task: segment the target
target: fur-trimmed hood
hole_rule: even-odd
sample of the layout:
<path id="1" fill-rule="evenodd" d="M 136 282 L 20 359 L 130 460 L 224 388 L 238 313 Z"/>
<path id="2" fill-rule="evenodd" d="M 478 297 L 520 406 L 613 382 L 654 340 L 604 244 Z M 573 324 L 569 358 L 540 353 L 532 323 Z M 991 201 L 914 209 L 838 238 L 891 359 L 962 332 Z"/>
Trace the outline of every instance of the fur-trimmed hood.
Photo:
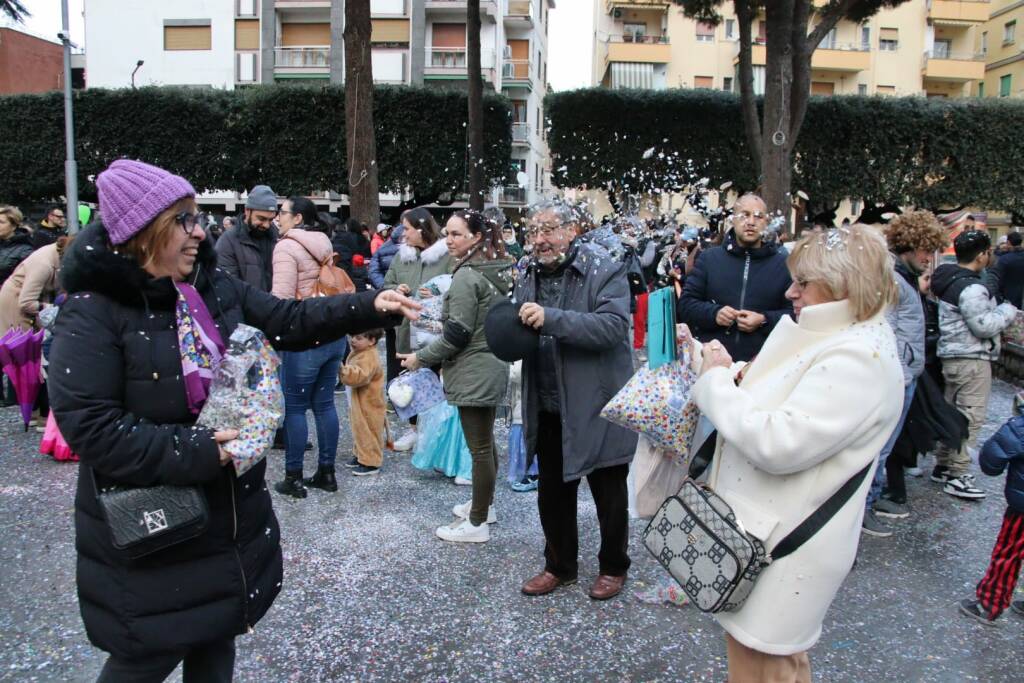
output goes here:
<path id="1" fill-rule="evenodd" d="M 419 250 L 406 244 L 402 244 L 399 248 L 398 253 L 399 259 L 404 263 L 408 263 L 421 260 L 426 264 L 434 264 L 449 254 L 445 240 L 439 240 L 425 250 Z"/>
<path id="2" fill-rule="evenodd" d="M 139 266 L 133 258 L 116 253 L 112 250 L 107 231 L 101 223 L 94 223 L 80 232 L 64 256 L 60 275 L 62 287 L 70 294 L 81 292 L 93 292 L 101 294 L 129 307 L 169 310 L 176 306 L 177 291 L 170 277 L 155 278 Z M 200 243 L 195 268 L 188 279 L 201 293 L 210 287 L 212 274 L 216 267 L 216 254 L 211 241 L 208 237 Z"/>

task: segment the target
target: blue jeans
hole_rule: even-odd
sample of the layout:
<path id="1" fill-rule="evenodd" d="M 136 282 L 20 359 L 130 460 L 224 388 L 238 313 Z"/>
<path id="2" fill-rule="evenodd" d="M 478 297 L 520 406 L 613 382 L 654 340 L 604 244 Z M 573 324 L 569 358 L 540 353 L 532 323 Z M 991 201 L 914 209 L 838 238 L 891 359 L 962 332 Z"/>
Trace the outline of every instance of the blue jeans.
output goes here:
<path id="1" fill-rule="evenodd" d="M 339 438 L 339 422 L 334 400 L 334 389 L 338 380 L 338 373 L 347 345 L 347 339 L 343 338 L 316 348 L 299 352 L 282 352 L 281 377 L 285 401 L 285 460 L 286 472 L 301 472 L 303 467 L 304 450 L 308 435 L 306 411 L 312 409 L 316 426 L 320 465 L 333 467 Z"/>
<path id="2" fill-rule="evenodd" d="M 905 386 L 904 399 L 900 418 L 891 435 L 878 456 L 878 465 L 871 484 L 866 501 L 866 506 L 869 510 L 881 493 L 885 478 L 885 466 L 887 459 L 893 448 L 905 422 L 913 397 L 916 384 L 916 379 Z"/>

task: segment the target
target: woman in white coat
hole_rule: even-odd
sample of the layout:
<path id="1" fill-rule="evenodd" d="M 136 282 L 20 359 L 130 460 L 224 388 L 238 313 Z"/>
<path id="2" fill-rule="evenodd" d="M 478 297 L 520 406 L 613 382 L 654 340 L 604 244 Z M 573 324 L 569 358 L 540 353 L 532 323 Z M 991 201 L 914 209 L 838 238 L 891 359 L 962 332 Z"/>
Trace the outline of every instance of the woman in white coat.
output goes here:
<path id="1" fill-rule="evenodd" d="M 734 363 L 720 343 L 712 341 L 697 350 L 700 377 L 692 390 L 698 407 L 718 429 L 719 438 L 709 480 L 711 487 L 729 503 L 748 532 L 763 540 L 768 551 L 877 456 L 901 416 L 902 375 L 893 334 L 883 315 L 895 292 L 892 263 L 883 235 L 870 226 L 856 225 L 810 236 L 797 244 L 787 262 L 793 282 L 786 295 L 792 302 L 797 323 L 786 317 L 777 325 L 754 360 L 747 364 Z M 730 681 L 811 681 L 807 652 L 819 639 L 824 616 L 854 562 L 873 466 L 857 491 L 828 523 L 795 552 L 767 566 L 744 604 L 738 610 L 715 614 L 726 632 Z"/>

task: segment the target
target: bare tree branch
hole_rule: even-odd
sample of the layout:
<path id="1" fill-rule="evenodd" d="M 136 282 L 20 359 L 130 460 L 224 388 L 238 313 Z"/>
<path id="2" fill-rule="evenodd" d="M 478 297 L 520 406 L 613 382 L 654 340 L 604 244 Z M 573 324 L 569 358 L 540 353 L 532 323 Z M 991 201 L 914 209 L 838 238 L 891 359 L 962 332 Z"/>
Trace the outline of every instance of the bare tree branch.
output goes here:
<path id="1" fill-rule="evenodd" d="M 825 8 L 821 14 L 821 18 L 813 31 L 807 36 L 806 43 L 811 53 L 819 45 L 829 31 L 854 7 L 862 0 L 832 0 Z"/>
<path id="2" fill-rule="evenodd" d="M 733 0 L 739 28 L 739 81 L 743 122 L 752 159 L 758 176 L 761 176 L 761 163 L 762 135 L 753 86 L 752 49 L 751 31 L 752 11 L 748 0 Z"/>

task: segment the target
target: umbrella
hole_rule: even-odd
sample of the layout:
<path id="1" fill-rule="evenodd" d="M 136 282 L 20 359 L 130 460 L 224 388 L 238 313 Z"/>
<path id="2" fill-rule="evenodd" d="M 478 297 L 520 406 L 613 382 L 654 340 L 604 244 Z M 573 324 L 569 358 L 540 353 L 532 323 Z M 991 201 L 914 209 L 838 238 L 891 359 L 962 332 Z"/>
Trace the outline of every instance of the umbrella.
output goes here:
<path id="1" fill-rule="evenodd" d="M 42 383 L 41 370 L 42 340 L 44 334 L 43 330 L 33 333 L 18 330 L 12 330 L 0 338 L 0 362 L 5 373 L 14 387 L 26 430 Z"/>

